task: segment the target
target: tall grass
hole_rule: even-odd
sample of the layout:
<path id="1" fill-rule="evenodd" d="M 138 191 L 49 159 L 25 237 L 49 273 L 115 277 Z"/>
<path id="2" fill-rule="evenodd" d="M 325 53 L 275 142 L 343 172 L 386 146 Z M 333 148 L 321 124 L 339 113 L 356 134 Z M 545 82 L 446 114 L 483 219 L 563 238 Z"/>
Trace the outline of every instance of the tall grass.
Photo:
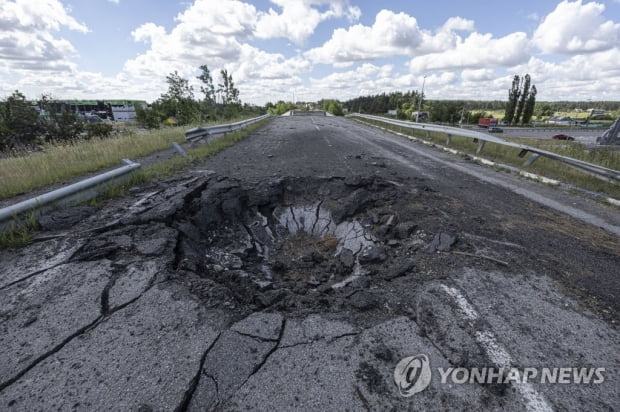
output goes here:
<path id="1" fill-rule="evenodd" d="M 169 148 L 174 141 L 180 142 L 185 140 L 184 135 L 186 128 L 166 128 L 150 131 L 124 127 L 117 131 L 116 137 L 104 139 L 81 140 L 76 142 L 61 144 L 48 144 L 43 146 L 40 151 L 28 153 L 17 153 L 10 156 L 0 157 L 0 199 L 4 199 L 48 185 L 117 165 L 124 158 L 134 159 L 164 149 Z M 235 122 L 243 119 L 235 119 L 227 122 Z"/>
<path id="2" fill-rule="evenodd" d="M 176 156 L 170 159 L 148 165 L 134 171 L 129 178 L 122 183 L 112 186 L 105 192 L 85 203 L 92 206 L 98 206 L 103 200 L 124 195 L 130 187 L 154 179 L 164 178 L 197 165 L 202 160 L 232 146 L 269 121 L 266 119 L 229 134 L 210 143 L 196 147 L 187 151 L 189 158 L 185 158 L 181 156 Z M 25 225 L 6 232 L 0 232 L 0 248 L 18 248 L 29 244 L 32 239 L 32 233 L 38 225 L 32 213 L 26 217 Z"/>
<path id="3" fill-rule="evenodd" d="M 522 166 L 525 159 L 518 157 L 519 149 L 487 142 L 479 156 L 492 161 L 518 167 L 545 177 L 551 178 L 620 199 L 620 185 L 607 182 L 559 162 L 548 158 L 540 157 L 531 165 L 526 168 Z M 600 165 L 611 169 L 620 170 L 620 151 L 606 149 L 586 150 L 585 146 L 578 142 L 571 142 L 541 139 L 531 139 L 508 139 L 524 144 Z M 451 143 L 447 145 L 447 139 L 444 133 L 433 132 L 428 135 L 422 131 L 414 131 L 386 124 L 381 122 L 367 121 L 378 126 L 410 135 L 439 144 L 448 146 L 470 154 L 475 153 L 478 146 L 471 138 L 452 136 Z"/>
<path id="4" fill-rule="evenodd" d="M 136 158 L 169 147 L 173 141 L 178 141 L 184 137 L 184 129 L 170 128 L 139 134 L 127 135 L 104 139 L 81 140 L 76 142 L 58 145 L 47 144 L 39 151 L 0 159 L 0 199 L 6 198 L 47 185 L 116 165 L 124 158 Z"/>

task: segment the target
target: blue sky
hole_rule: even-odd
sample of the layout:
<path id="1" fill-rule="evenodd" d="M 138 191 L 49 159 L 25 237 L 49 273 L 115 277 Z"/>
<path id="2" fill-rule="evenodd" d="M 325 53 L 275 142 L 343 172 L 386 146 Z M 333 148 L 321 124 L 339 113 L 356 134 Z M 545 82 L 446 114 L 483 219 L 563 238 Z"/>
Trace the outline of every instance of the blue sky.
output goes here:
<path id="1" fill-rule="evenodd" d="M 224 67 L 232 74 L 245 102 L 260 104 L 281 99 L 316 100 L 322 98 L 347 99 L 359 95 L 421 88 L 424 76 L 426 97 L 440 99 L 505 99 L 513 76 L 529 73 L 539 91 L 539 100 L 620 100 L 620 0 L 602 1 L 575 0 L 496 2 L 435 0 L 431 1 L 279 0 L 244 1 L 236 0 L 195 0 L 178 2 L 157 0 L 0 0 L 0 97 L 18 89 L 31 98 L 46 93 L 58 98 L 128 98 L 152 101 L 166 90 L 165 76 L 175 69 L 199 88 L 195 78 L 199 64 L 207 64 L 215 74 Z"/>

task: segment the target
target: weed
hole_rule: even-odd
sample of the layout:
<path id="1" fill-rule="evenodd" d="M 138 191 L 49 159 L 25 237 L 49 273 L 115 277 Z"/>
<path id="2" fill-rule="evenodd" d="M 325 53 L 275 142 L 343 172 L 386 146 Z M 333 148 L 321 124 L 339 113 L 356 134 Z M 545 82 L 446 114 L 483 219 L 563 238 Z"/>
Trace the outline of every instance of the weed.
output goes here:
<path id="1" fill-rule="evenodd" d="M 202 145 L 187 151 L 189 159 L 179 156 L 143 167 L 133 172 L 130 178 L 119 184 L 112 186 L 93 199 L 86 203 L 90 205 L 100 205 L 103 200 L 118 197 L 125 195 L 130 187 L 155 179 L 161 179 L 175 174 L 191 167 L 207 157 L 211 156 L 243 139 L 253 131 L 262 126 L 267 120 L 259 122 L 240 130 L 229 134 L 208 144 Z"/>
<path id="2" fill-rule="evenodd" d="M 545 177 L 562 181 L 589 190 L 609 195 L 613 197 L 620 197 L 620 185 L 604 181 L 560 162 L 540 156 L 532 165 L 528 166 L 527 170 Z M 605 149 L 587 150 L 584 145 L 578 142 L 571 142 L 543 139 L 509 139 L 518 143 L 522 143 L 566 156 L 593 163 L 616 170 L 620 169 L 620 151 Z M 522 168 L 524 160 L 518 157 L 520 149 L 487 142 L 482 153 L 477 156 L 496 162 Z M 474 153 L 479 145 L 469 138 L 453 135 L 450 147 L 468 153 Z M 445 133 L 429 132 L 412 129 L 406 133 L 415 137 L 438 144 L 445 145 Z M 399 127 L 373 121 L 371 123 L 390 130 L 397 131 Z"/>
<path id="3" fill-rule="evenodd" d="M 36 218 L 35 212 L 31 211 L 20 218 L 13 219 L 18 223 L 14 228 L 0 232 L 0 249 L 6 248 L 13 249 L 19 248 L 27 245 L 32 242 L 32 234 L 38 225 Z"/>
<path id="4" fill-rule="evenodd" d="M 184 128 L 166 128 L 150 131 L 139 129 L 134 129 L 124 126 L 116 130 L 115 136 L 102 139 L 96 138 L 61 144 L 49 144 L 42 146 L 40 151 L 15 153 L 7 157 L 0 157 L 0 199 L 8 198 L 47 185 L 65 181 L 74 177 L 94 172 L 117 164 L 124 158 L 135 158 L 169 148 L 172 142 L 184 140 Z"/>

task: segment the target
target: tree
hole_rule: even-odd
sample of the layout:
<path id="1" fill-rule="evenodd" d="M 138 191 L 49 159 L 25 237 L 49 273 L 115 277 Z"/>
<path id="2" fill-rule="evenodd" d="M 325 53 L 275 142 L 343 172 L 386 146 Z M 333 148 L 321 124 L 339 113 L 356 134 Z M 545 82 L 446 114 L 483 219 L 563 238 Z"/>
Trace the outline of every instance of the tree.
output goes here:
<path id="1" fill-rule="evenodd" d="M 508 124 L 524 124 L 529 122 L 532 116 L 534 110 L 536 93 L 536 88 L 533 84 L 530 91 L 531 78 L 529 74 L 526 74 L 521 80 L 517 74 L 513 80 L 512 87 L 509 91 L 508 102 L 506 106 L 504 120 Z"/>
<path id="2" fill-rule="evenodd" d="M 523 79 L 523 80 L 520 92 L 520 98 L 518 102 L 514 118 L 514 124 L 518 123 L 521 118 L 522 121 L 522 116 L 524 108 L 525 108 L 525 104 L 529 96 L 530 88 L 530 84 L 531 80 L 529 74 L 526 74 Z"/>
<path id="3" fill-rule="evenodd" d="M 143 108 L 142 105 L 135 105 L 136 114 L 136 118 L 137 122 L 148 129 L 152 129 L 159 128 L 163 119 L 161 113 L 157 109 L 153 108 Z"/>
<path id="4" fill-rule="evenodd" d="M 218 87 L 217 92 L 221 97 L 224 108 L 224 114 L 225 118 L 229 119 L 237 116 L 240 109 L 239 90 L 235 87 L 231 73 L 230 75 L 226 69 L 222 69 L 220 73 L 221 77 L 221 83 L 218 83 Z"/>
<path id="5" fill-rule="evenodd" d="M 522 123 L 525 124 L 529 123 L 533 114 L 535 106 L 537 90 L 535 85 L 533 85 L 530 92 L 526 102 L 523 114 Z"/>
<path id="6" fill-rule="evenodd" d="M 44 129 L 37 112 L 27 100 L 23 94 L 16 90 L 12 95 L 0 101 L 0 150 L 5 150 L 17 147 L 33 145 L 38 137 L 43 134 Z"/>
<path id="7" fill-rule="evenodd" d="M 206 120 L 215 118 L 217 114 L 216 103 L 216 92 L 210 70 L 207 65 L 200 65 L 201 74 L 196 78 L 202 82 L 200 89 L 204 95 L 204 99 L 200 102 L 200 107 L 203 120 Z"/>
<path id="8" fill-rule="evenodd" d="M 519 99 L 520 87 L 520 79 L 518 75 L 515 75 L 513 79 L 512 86 L 509 91 L 508 100 L 505 111 L 504 120 L 507 124 L 512 124 L 515 114 L 517 103 Z"/>
<path id="9" fill-rule="evenodd" d="M 207 65 L 200 65 L 201 74 L 197 77 L 203 84 L 200 88 L 202 93 L 205 95 L 205 100 L 211 103 L 215 103 L 215 89 L 210 71 Z"/>
<path id="10" fill-rule="evenodd" d="M 39 102 L 39 106 L 45 111 L 45 116 L 42 122 L 44 129 L 46 140 L 54 142 L 74 141 L 81 138 L 84 131 L 84 123 L 72 109 L 68 104 L 61 102 L 53 101 L 52 97 L 44 94 Z"/>
<path id="11" fill-rule="evenodd" d="M 336 116 L 344 116 L 344 112 L 342 104 L 339 101 L 331 99 L 325 99 L 327 100 L 323 100 L 321 105 L 322 109 L 327 111 L 332 114 Z"/>
<path id="12" fill-rule="evenodd" d="M 267 109 L 270 114 L 278 115 L 282 115 L 288 111 L 293 110 L 297 107 L 291 102 L 285 102 L 281 100 L 276 103 L 276 105 Z"/>
<path id="13" fill-rule="evenodd" d="M 548 117 L 553 116 L 554 111 L 549 103 L 544 103 L 538 108 L 537 112 L 539 117 Z M 533 89 L 534 91 L 535 87 L 534 85 Z"/>
<path id="14" fill-rule="evenodd" d="M 167 117 L 174 117 L 178 124 L 189 124 L 196 120 L 199 112 L 197 103 L 194 98 L 193 87 L 189 85 L 189 81 L 181 77 L 176 70 L 174 73 L 170 73 L 166 78 L 168 85 L 168 91 L 160 97 L 154 106 L 161 111 Z"/>
<path id="15" fill-rule="evenodd" d="M 220 73 L 222 82 L 218 84 L 218 88 L 217 92 L 221 95 L 223 104 L 226 105 L 239 103 L 239 90 L 235 86 L 232 78 L 232 74 L 229 74 L 226 69 L 222 69 Z"/>

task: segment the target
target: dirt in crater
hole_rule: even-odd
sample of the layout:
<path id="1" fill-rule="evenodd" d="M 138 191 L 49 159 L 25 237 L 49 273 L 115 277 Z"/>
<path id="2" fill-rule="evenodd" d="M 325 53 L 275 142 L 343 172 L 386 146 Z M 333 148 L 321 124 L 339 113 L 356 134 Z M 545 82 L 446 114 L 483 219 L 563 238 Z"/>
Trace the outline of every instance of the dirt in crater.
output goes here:
<path id="1" fill-rule="evenodd" d="M 286 311 L 302 309 L 328 311 L 352 310 L 367 311 L 397 310 L 400 304 L 407 304 L 399 293 L 399 283 L 410 282 L 410 292 L 416 289 L 415 279 L 422 281 L 444 277 L 457 267 L 465 265 L 464 258 L 456 258 L 450 253 L 459 249 L 474 254 L 476 250 L 462 235 L 460 204 L 415 181 L 399 182 L 374 176 L 297 178 L 280 178 L 255 182 L 248 182 L 214 176 L 202 191 L 178 210 L 170 224 L 180 232 L 177 250 L 177 273 L 197 295 L 213 306 L 254 310 L 269 309 Z M 473 259 L 477 265 L 497 267 L 493 261 Z"/>

